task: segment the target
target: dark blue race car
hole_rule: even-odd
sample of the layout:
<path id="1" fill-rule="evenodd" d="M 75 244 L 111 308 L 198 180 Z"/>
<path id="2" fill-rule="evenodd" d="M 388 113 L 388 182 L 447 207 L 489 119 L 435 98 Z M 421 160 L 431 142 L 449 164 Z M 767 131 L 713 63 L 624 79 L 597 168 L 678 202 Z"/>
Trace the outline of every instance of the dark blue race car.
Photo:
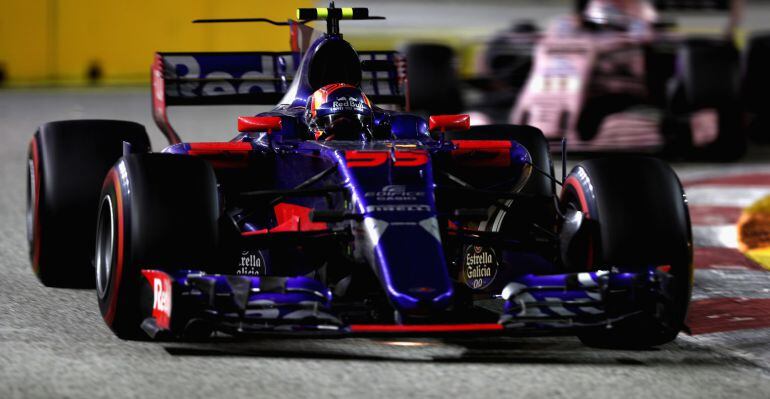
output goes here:
<path id="1" fill-rule="evenodd" d="M 405 66 L 397 52 L 356 52 L 338 31 L 340 19 L 375 19 L 363 8 L 300 9 L 290 25 L 293 51 L 282 53 L 158 53 L 152 71 L 154 117 L 171 144 L 159 152 L 151 152 L 144 126 L 131 122 L 104 120 L 59 121 L 45 124 L 35 133 L 29 149 L 27 227 L 32 267 L 46 286 L 96 286 L 99 307 L 106 323 L 121 339 L 205 337 L 216 331 L 231 334 L 288 334 L 345 336 L 359 334 L 523 334 L 546 333 L 576 334 L 590 345 L 643 347 L 669 342 L 683 329 L 692 283 L 692 241 L 686 200 L 677 177 L 667 165 L 655 159 L 627 157 L 586 161 L 555 178 L 546 140 L 537 128 L 512 125 L 470 126 L 467 115 L 440 115 L 425 119 L 402 111 L 408 108 Z M 279 103 L 272 111 L 238 119 L 239 134 L 229 142 L 184 143 L 168 122 L 166 106 L 196 104 L 262 104 Z M 326 20 L 328 32 L 308 41 L 307 21 Z"/>

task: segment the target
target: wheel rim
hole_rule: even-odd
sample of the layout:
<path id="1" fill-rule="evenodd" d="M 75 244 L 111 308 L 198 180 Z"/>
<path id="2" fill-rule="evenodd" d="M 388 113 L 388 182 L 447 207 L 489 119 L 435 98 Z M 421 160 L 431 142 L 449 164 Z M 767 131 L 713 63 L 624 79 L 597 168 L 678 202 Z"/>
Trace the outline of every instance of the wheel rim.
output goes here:
<path id="1" fill-rule="evenodd" d="M 35 181 L 36 177 L 35 175 L 34 160 L 29 158 L 28 163 L 27 197 L 26 223 L 27 231 L 27 238 L 30 245 L 30 250 L 32 250 L 32 244 L 34 240 L 35 212 L 37 199 L 35 193 Z"/>
<path id="2" fill-rule="evenodd" d="M 110 196 L 106 195 L 102 201 L 99 210 L 99 214 L 97 224 L 95 261 L 97 293 L 100 298 L 104 298 L 110 283 L 113 261 L 115 242 L 114 209 L 112 201 Z"/>

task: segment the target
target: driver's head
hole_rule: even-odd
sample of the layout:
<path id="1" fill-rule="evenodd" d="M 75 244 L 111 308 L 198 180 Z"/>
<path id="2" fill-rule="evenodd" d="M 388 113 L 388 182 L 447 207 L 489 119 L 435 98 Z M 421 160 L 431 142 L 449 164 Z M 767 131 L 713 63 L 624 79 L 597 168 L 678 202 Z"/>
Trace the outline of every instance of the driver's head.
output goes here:
<path id="1" fill-rule="evenodd" d="M 314 133 L 316 140 L 359 140 L 365 137 L 371 137 L 372 117 L 372 110 L 370 101 L 360 89 L 351 85 L 338 83 L 326 85 L 314 92 L 309 101 L 306 117 L 309 126 Z"/>
<path id="2" fill-rule="evenodd" d="M 598 27 L 626 30 L 638 21 L 643 21 L 649 23 L 654 22 L 657 18 L 656 12 L 648 0 L 589 0 L 583 11 L 582 17 L 585 22 Z"/>

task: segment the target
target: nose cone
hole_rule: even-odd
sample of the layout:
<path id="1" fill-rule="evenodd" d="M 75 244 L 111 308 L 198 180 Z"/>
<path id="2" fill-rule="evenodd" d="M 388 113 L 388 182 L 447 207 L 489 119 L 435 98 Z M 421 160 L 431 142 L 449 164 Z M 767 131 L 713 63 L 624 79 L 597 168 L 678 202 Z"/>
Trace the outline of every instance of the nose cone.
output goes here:
<path id="1" fill-rule="evenodd" d="M 453 291 L 451 280 L 449 277 L 441 244 L 437 219 L 433 216 L 428 216 L 417 222 L 389 222 L 368 218 L 366 223 L 374 233 L 376 259 L 379 276 L 392 305 L 402 314 L 420 316 L 432 314 L 447 309 L 451 302 Z"/>

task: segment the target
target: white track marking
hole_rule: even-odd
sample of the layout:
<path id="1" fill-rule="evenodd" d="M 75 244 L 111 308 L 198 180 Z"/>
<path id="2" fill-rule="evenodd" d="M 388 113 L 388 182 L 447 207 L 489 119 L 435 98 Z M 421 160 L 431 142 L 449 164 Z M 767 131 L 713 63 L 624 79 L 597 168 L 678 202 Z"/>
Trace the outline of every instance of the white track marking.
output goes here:
<path id="1" fill-rule="evenodd" d="M 733 225 L 701 226 L 696 225 L 692 227 L 694 243 L 694 247 L 709 247 L 732 248 L 738 248 L 737 226 Z"/>
<path id="2" fill-rule="evenodd" d="M 689 205 L 713 206 L 747 207 L 765 196 L 770 195 L 770 187 L 740 186 L 705 185 L 701 186 L 690 187 L 685 189 Z"/>

